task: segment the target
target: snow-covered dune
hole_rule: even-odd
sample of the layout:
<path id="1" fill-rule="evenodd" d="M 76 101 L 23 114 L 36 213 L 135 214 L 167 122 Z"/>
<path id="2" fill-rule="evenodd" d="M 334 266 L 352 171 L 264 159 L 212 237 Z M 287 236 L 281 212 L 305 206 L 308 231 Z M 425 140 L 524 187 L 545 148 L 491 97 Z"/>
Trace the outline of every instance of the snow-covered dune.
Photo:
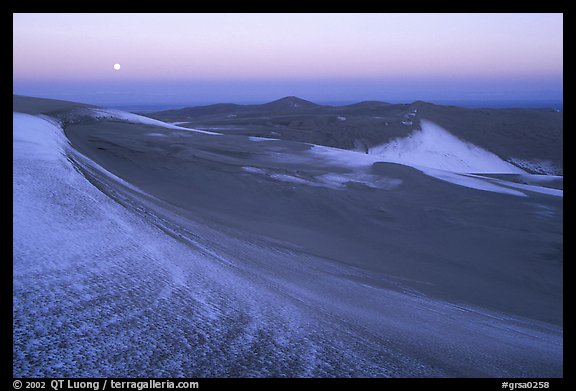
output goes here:
<path id="1" fill-rule="evenodd" d="M 470 143 L 461 140 L 433 122 L 421 118 L 420 122 L 421 130 L 416 130 L 407 137 L 399 138 L 387 143 L 370 148 L 368 153 L 376 155 L 384 161 L 432 168 L 461 173 L 525 173 L 523 170 L 503 160 L 494 154 Z"/>
<path id="2" fill-rule="evenodd" d="M 521 191 L 522 189 L 562 197 L 563 190 L 552 190 L 538 185 L 545 183 L 541 175 L 527 174 L 523 171 L 501 160 L 496 156 L 482 150 L 479 154 L 486 154 L 488 163 L 492 160 L 492 164 L 484 164 L 483 160 L 476 167 L 484 166 L 489 174 L 493 172 L 489 167 L 493 169 L 508 170 L 508 173 L 518 174 L 533 182 L 533 186 L 521 186 L 506 180 L 499 180 L 494 178 L 445 169 L 433 168 L 435 160 L 429 161 L 424 158 L 427 154 L 438 157 L 439 153 L 434 150 L 420 152 L 408 151 L 406 158 L 402 152 L 396 151 L 391 154 L 366 154 L 335 148 L 314 145 L 309 152 L 317 165 L 329 164 L 347 168 L 353 172 L 349 174 L 332 174 L 326 175 L 332 178 L 338 177 L 341 183 L 351 180 L 359 181 L 371 186 L 369 171 L 373 164 L 380 162 L 392 162 L 412 167 L 429 176 L 460 186 L 482 191 L 486 191 L 522 197 L 526 197 L 526 193 Z M 443 167 L 472 167 L 468 163 L 460 164 L 447 154 L 440 159 Z M 447 138 L 458 146 L 459 140 L 453 140 L 450 134 Z M 394 149 L 395 144 L 391 143 L 391 148 Z M 484 172 L 479 169 L 473 172 Z M 291 155 L 288 159 L 295 159 Z M 282 155 L 276 158 L 283 159 Z M 558 179 L 563 177 L 550 177 Z M 421 148 L 421 144 L 416 144 Z"/>
<path id="3" fill-rule="evenodd" d="M 135 200 L 133 189 L 70 147 L 58 123 L 45 117 L 14 113 L 13 146 L 14 352 L 14 376 L 149 376 L 153 377 L 202 376 L 279 376 L 283 374 L 337 374 L 340 367 L 318 371 L 306 361 L 315 362 L 314 355 L 330 356 L 320 339 L 287 356 L 285 352 L 309 336 L 299 331 L 304 327 L 297 309 L 289 298 L 280 305 L 277 298 L 265 286 L 239 273 L 232 257 L 222 258 L 211 248 L 184 238 L 186 231 L 156 215 L 157 211 L 146 209 Z M 125 192 L 122 203 L 113 195 Z"/>

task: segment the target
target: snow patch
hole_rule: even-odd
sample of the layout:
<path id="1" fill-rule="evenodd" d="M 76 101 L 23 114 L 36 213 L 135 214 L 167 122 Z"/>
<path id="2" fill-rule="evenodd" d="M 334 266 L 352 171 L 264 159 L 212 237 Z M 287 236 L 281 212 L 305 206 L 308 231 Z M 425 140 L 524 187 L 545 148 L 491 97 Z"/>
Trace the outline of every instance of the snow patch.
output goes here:
<path id="1" fill-rule="evenodd" d="M 314 182 L 309 180 L 292 175 L 273 172 L 275 171 L 249 166 L 245 167 L 242 167 L 243 170 L 250 173 L 265 176 L 275 180 L 292 183 L 303 184 L 313 186 L 320 186 L 320 184 Z"/>
<path id="2" fill-rule="evenodd" d="M 563 197 L 563 190 L 541 186 L 536 185 L 519 183 L 500 179 L 492 178 L 487 178 L 475 175 L 470 175 L 468 176 L 487 179 L 488 181 L 506 186 L 528 191 L 559 197 Z M 543 183 L 547 182 L 539 179 Z"/>
<path id="3" fill-rule="evenodd" d="M 65 153 L 63 147 L 69 143 L 64 135 L 60 126 L 52 119 L 42 116 L 36 116 L 17 112 L 13 112 L 13 146 L 14 158 L 21 156 L 26 156 L 30 159 L 34 158 L 50 160 L 60 160 Z"/>
<path id="4" fill-rule="evenodd" d="M 406 137 L 393 140 L 387 143 L 370 148 L 369 154 L 380 156 L 382 161 L 394 162 L 411 166 L 415 165 L 463 173 L 525 173 L 523 170 L 501 159 L 494 154 L 477 146 L 459 139 L 441 127 L 428 120 L 420 120 L 421 130 L 416 130 Z"/>
<path id="5" fill-rule="evenodd" d="M 371 188 L 389 190 L 397 187 L 403 182 L 400 179 L 371 174 L 367 172 L 374 163 L 381 161 L 378 157 L 346 150 L 336 148 L 312 145 L 312 148 L 307 152 L 312 154 L 312 159 L 315 166 L 323 166 L 330 170 L 335 167 L 348 169 L 350 172 L 331 172 L 327 174 L 315 176 L 313 180 L 285 174 L 276 173 L 270 170 L 253 167 L 243 167 L 242 169 L 247 172 L 267 176 L 273 179 L 282 181 L 340 190 L 346 189 L 346 184 L 350 182 L 355 182 L 363 184 Z M 293 155 L 279 154 L 273 158 L 277 161 L 292 162 L 301 164 L 309 163 L 309 159 L 299 159 Z"/>
<path id="6" fill-rule="evenodd" d="M 162 127 L 172 129 L 182 130 L 213 135 L 222 135 L 218 133 L 177 126 L 177 125 L 167 123 L 147 117 L 114 109 L 90 109 L 94 118 L 99 119 L 114 119 L 133 123 L 137 123 Z"/>
<path id="7" fill-rule="evenodd" d="M 248 136 L 249 140 L 254 142 L 271 141 L 278 141 L 278 139 L 268 138 L 262 137 Z"/>
<path id="8" fill-rule="evenodd" d="M 423 167 L 415 167 L 427 175 L 431 176 L 438 179 L 461 186 L 479 190 L 494 192 L 522 197 L 526 197 L 525 193 L 492 183 L 492 180 L 487 178 L 466 174 L 461 174 L 443 170 Z"/>
<path id="9" fill-rule="evenodd" d="M 276 180 L 282 181 L 285 182 L 310 185 L 315 185 L 314 183 L 305 179 L 291 175 L 274 173 L 270 175 L 270 177 Z"/>
<path id="10" fill-rule="evenodd" d="M 337 189 L 341 189 L 345 188 L 347 183 L 360 183 L 370 188 L 377 189 L 391 190 L 401 185 L 402 179 L 384 177 L 376 175 L 359 172 L 352 172 L 354 173 L 339 174 L 333 173 L 322 175 L 317 177 L 318 180 L 332 188 Z"/>
<path id="11" fill-rule="evenodd" d="M 265 175 L 267 174 L 266 170 L 264 170 L 259 168 L 248 166 L 244 167 L 242 167 L 243 170 L 249 173 Z"/>
<path id="12" fill-rule="evenodd" d="M 415 109 L 410 112 L 409 112 L 404 115 L 404 118 L 414 118 L 416 116 L 417 110 L 418 109 Z"/>

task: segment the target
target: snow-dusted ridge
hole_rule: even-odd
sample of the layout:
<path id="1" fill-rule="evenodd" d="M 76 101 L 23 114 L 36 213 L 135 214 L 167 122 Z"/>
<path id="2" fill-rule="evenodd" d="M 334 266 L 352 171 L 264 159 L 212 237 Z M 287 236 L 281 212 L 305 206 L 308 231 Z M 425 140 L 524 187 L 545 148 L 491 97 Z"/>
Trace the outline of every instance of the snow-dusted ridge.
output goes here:
<path id="1" fill-rule="evenodd" d="M 406 137 L 396 139 L 384 144 L 369 148 L 369 154 L 376 155 L 385 161 L 414 166 L 420 166 L 460 173 L 525 173 L 523 170 L 503 160 L 494 154 L 470 143 L 461 140 L 443 128 L 428 120 L 420 119 L 421 130 L 416 130 Z"/>

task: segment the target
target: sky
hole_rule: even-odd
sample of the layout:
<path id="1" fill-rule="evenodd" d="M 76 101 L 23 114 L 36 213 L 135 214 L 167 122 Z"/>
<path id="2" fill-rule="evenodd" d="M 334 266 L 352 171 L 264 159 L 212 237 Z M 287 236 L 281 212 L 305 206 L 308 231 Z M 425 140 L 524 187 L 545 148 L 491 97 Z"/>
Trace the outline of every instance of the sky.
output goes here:
<path id="1" fill-rule="evenodd" d="M 296 14 L 55 14 L 46 14 L 13 14 L 13 92 L 19 94 L 107 105 L 156 104 L 261 103 L 291 95 L 321 103 L 378 100 L 392 102 L 409 102 L 423 100 L 435 102 L 462 101 L 562 101 L 563 63 L 563 14 L 380 14 L 376 13 Z M 114 70 L 114 64 L 121 64 L 120 70 Z"/>

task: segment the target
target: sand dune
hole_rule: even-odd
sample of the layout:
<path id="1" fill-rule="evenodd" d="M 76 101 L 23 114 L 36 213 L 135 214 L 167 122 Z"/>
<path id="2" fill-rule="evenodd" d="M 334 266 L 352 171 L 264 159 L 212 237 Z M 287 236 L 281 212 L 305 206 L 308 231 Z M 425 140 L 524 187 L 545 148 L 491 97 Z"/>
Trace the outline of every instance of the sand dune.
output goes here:
<path id="1" fill-rule="evenodd" d="M 19 98 L 14 100 L 13 132 L 14 240 L 14 377 L 34 376 L 274 377 L 563 377 L 562 325 L 563 211 L 562 190 L 551 181 L 521 173 L 494 175 L 488 171 L 478 175 L 387 161 L 372 155 L 287 140 L 255 140 L 246 135 L 211 135 L 151 122 L 133 121 L 131 115 L 87 116 L 85 107 Z"/>

